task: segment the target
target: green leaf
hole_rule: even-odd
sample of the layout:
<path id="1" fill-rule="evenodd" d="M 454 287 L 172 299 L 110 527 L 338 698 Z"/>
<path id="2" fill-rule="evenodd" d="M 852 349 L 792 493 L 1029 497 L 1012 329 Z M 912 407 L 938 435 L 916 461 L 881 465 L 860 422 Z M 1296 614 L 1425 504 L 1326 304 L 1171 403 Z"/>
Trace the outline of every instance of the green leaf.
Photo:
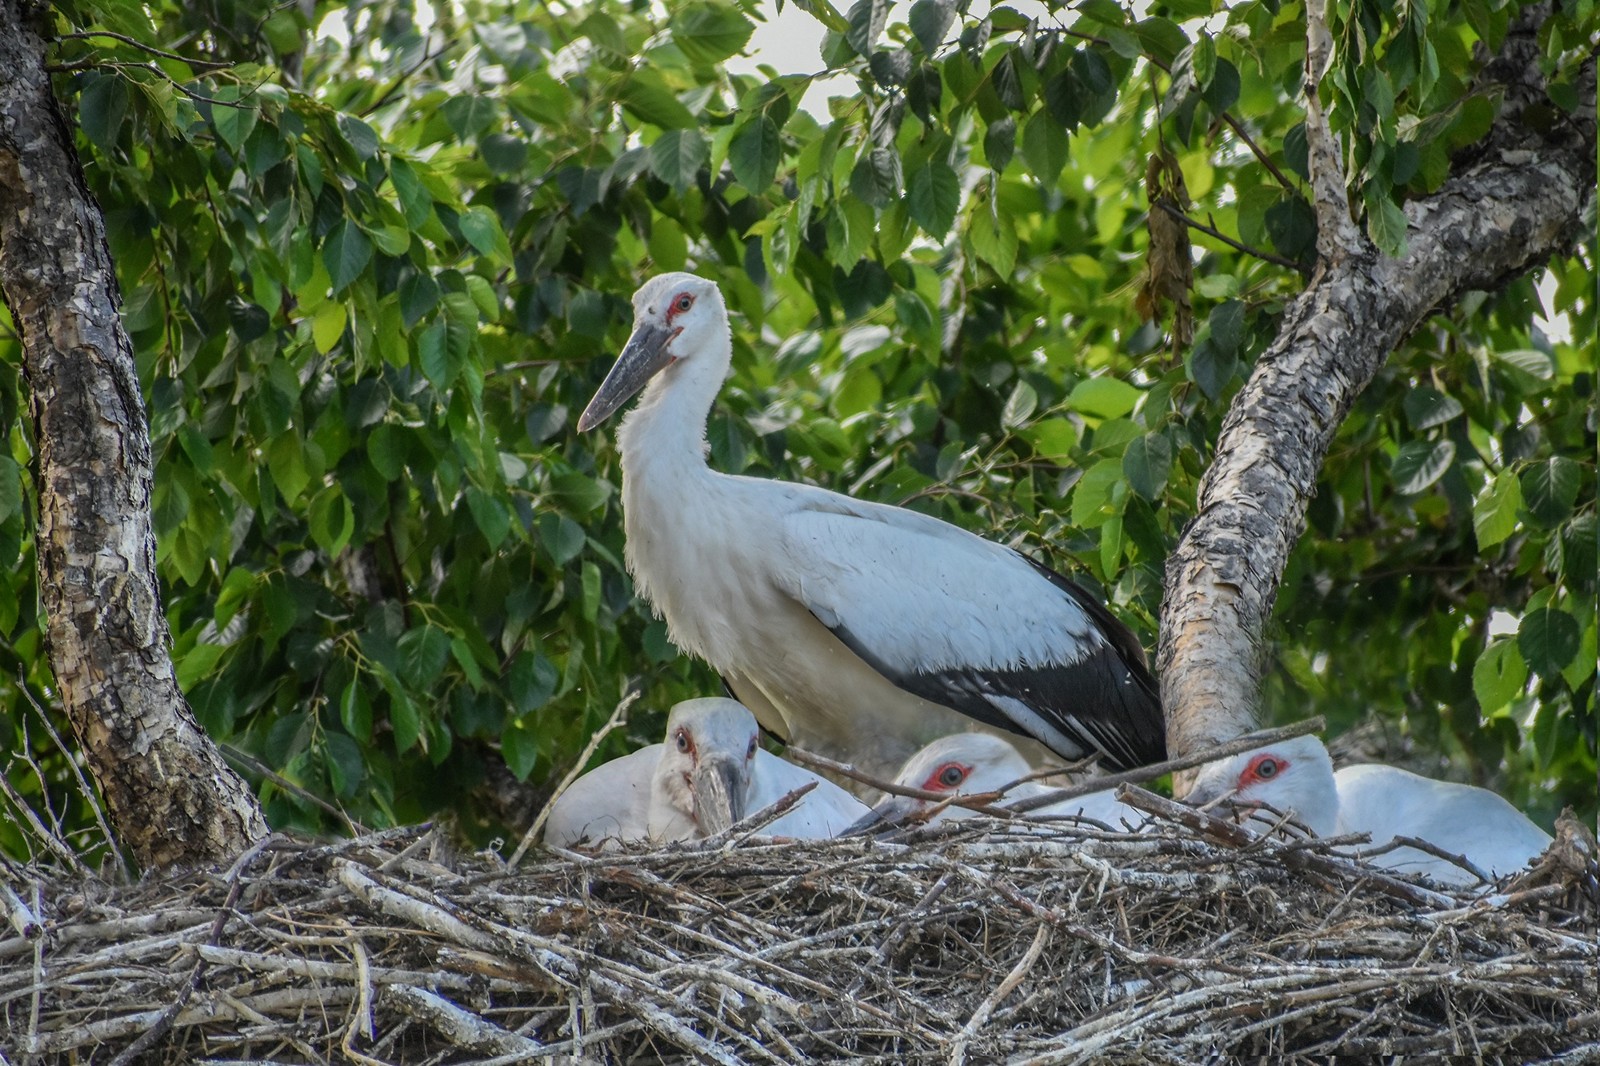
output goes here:
<path id="1" fill-rule="evenodd" d="M 1478 658 L 1474 666 L 1472 680 L 1474 693 L 1479 703 L 1481 715 L 1485 718 L 1491 717 L 1523 692 L 1527 681 L 1528 670 L 1516 641 L 1508 639 L 1495 639 Z"/>
<path id="2" fill-rule="evenodd" d="M 189 691 L 199 682 L 211 675 L 216 665 L 226 650 L 223 646 L 202 642 L 194 645 L 176 662 L 176 676 L 179 687 L 185 691 Z"/>
<path id="3" fill-rule="evenodd" d="M 1461 402 L 1450 396 L 1428 386 L 1421 386 L 1410 389 L 1406 394 L 1402 405 L 1412 431 L 1419 432 L 1436 427 L 1452 420 L 1463 413 L 1464 408 Z"/>
<path id="4" fill-rule="evenodd" d="M 1069 418 L 1054 417 L 1038 420 L 1028 427 L 1023 435 L 1031 442 L 1035 450 L 1041 456 L 1063 464 L 1070 459 L 1079 439 L 1077 428 Z"/>
<path id="5" fill-rule="evenodd" d="M 509 261 L 511 257 L 510 248 L 497 214 L 488 207 L 473 205 L 465 208 L 458 217 L 458 224 L 463 236 L 476 251 L 485 256 L 497 256 L 503 261 Z"/>
<path id="6" fill-rule="evenodd" d="M 443 629 L 426 621 L 402 634 L 398 642 L 402 678 L 412 689 L 425 691 L 434 690 L 450 654 L 450 637 Z"/>
<path id="7" fill-rule="evenodd" d="M 1002 278 L 1009 277 L 1014 269 L 1019 248 L 1019 239 L 1015 229 L 1009 222 L 1003 224 L 998 222 L 990 204 L 979 204 L 972 213 L 969 225 L 968 236 L 973 251 L 993 268 Z"/>
<path id="8" fill-rule="evenodd" d="M 687 107 L 674 96 L 658 73 L 649 68 L 639 68 L 634 71 L 619 93 L 619 100 L 625 108 L 644 121 L 667 130 L 681 129 L 694 126 L 696 120 Z"/>
<path id="9" fill-rule="evenodd" d="M 1516 529 L 1518 512 L 1522 502 L 1520 481 L 1511 470 L 1503 470 L 1487 485 L 1474 502 L 1473 511 L 1474 527 L 1479 550 L 1483 551 L 1505 540 Z"/>
<path id="10" fill-rule="evenodd" d="M 1041 182 L 1052 185 L 1059 177 L 1068 157 L 1068 135 L 1057 120 L 1045 109 L 1032 114 L 1024 128 L 1022 154 L 1030 169 Z"/>
<path id="11" fill-rule="evenodd" d="M 465 494 L 467 503 L 476 525 L 487 541 L 491 550 L 498 549 L 509 533 L 511 524 L 511 515 L 500 498 L 476 486 L 468 486 Z"/>
<path id="12" fill-rule="evenodd" d="M 1407 220 L 1401 208 L 1386 195 L 1369 185 L 1369 194 L 1367 198 L 1369 235 L 1380 251 L 1392 258 L 1400 258 L 1405 255 L 1407 246 Z"/>
<path id="13" fill-rule="evenodd" d="M 1016 128 L 1014 119 L 1009 115 L 988 123 L 984 138 L 984 154 L 991 168 L 997 172 L 1004 170 L 1013 157 L 1015 150 Z"/>
<path id="14" fill-rule="evenodd" d="M 1555 367 L 1551 358 L 1547 353 L 1532 349 L 1514 349 L 1510 350 L 1492 350 L 1491 354 L 1495 359 L 1516 370 L 1540 381 L 1549 381 L 1554 377 Z"/>
<path id="15" fill-rule="evenodd" d="M 1178 55 L 1189 43 L 1188 37 L 1178 25 L 1169 19 L 1153 17 L 1138 21 L 1132 29 L 1145 51 L 1169 67 Z"/>
<path id="16" fill-rule="evenodd" d="M 335 293 L 341 293 L 363 272 L 370 261 L 373 247 L 366 235 L 350 219 L 343 219 L 330 231 L 323 244 L 323 259 Z"/>
<path id="17" fill-rule="evenodd" d="M 244 104 L 221 102 L 230 98 L 237 101 L 238 90 L 228 90 L 217 95 L 218 103 L 211 105 L 211 118 L 213 127 L 221 139 L 236 154 L 255 127 L 259 116 L 257 108 L 252 104 Z"/>
<path id="18" fill-rule="evenodd" d="M 927 55 L 933 56 L 941 49 L 955 17 L 957 5 L 956 0 L 918 0 L 911 8 L 908 20 L 909 27 Z"/>
<path id="19" fill-rule="evenodd" d="M 1529 667 L 1548 682 L 1559 679 L 1562 671 L 1578 653 L 1581 640 L 1581 628 L 1576 619 L 1565 611 L 1549 607 L 1542 607 L 1528 613 L 1522 619 L 1517 631 L 1517 646 Z"/>
<path id="20" fill-rule="evenodd" d="M 451 357 L 450 347 L 447 342 L 447 330 L 445 321 L 436 320 L 416 336 L 418 364 L 431 384 L 442 392 L 452 385 L 461 366 Z"/>
<path id="21" fill-rule="evenodd" d="M 850 179 L 850 191 L 863 202 L 878 208 L 886 206 L 898 196 L 900 187 L 899 153 L 887 148 L 874 147 L 862 153 L 852 171 Z"/>
<path id="22" fill-rule="evenodd" d="M 417 707 L 405 693 L 391 689 L 389 693 L 390 697 L 390 711 L 389 718 L 394 737 L 395 748 L 398 753 L 404 753 L 417 744 L 422 734 L 422 721 Z"/>
<path id="23" fill-rule="evenodd" d="M 268 469 L 279 493 L 287 503 L 293 503 L 300 495 L 310 480 L 301 439 L 294 432 L 280 434 L 267 449 Z"/>
<path id="24" fill-rule="evenodd" d="M 387 481 L 397 480 L 404 469 L 404 443 L 395 427 L 384 423 L 375 427 L 367 438 L 366 451 L 369 463 Z"/>
<path id="25" fill-rule="evenodd" d="M 1071 408 L 1093 417 L 1104 418 L 1119 418 L 1131 412 L 1142 394 L 1140 390 L 1117 378 L 1101 376 L 1085 379 L 1075 386 L 1068 398 L 1068 403 Z"/>
<path id="26" fill-rule="evenodd" d="M 398 294 L 404 325 L 408 330 L 437 306 L 440 293 L 438 284 L 430 273 L 418 271 L 410 274 L 400 284 Z"/>
<path id="27" fill-rule="evenodd" d="M 1404 495 L 1413 495 L 1423 492 L 1444 475 L 1454 460 L 1456 448 L 1453 441 L 1444 439 L 1436 441 L 1418 440 L 1409 441 L 1402 445 L 1392 463 L 1391 474 L 1397 492 Z"/>
<path id="28" fill-rule="evenodd" d="M 845 38 L 859 56 L 868 57 L 884 29 L 890 7 L 890 0 L 856 0 L 846 17 L 847 23 Z"/>
<path id="29" fill-rule="evenodd" d="M 327 485 L 312 499 L 308 514 L 308 527 L 315 542 L 330 556 L 336 556 L 343 551 L 354 530 L 354 515 L 349 502 L 338 485 Z"/>
<path id="30" fill-rule="evenodd" d="M 4 523 L 24 512 L 24 498 L 20 467 L 10 455 L 0 455 L 0 523 Z"/>
<path id="31" fill-rule="evenodd" d="M 364 685 L 356 678 L 347 683 L 340 696 L 339 705 L 340 722 L 347 733 L 358 741 L 365 742 L 370 739 L 372 726 L 372 715 L 371 702 Z"/>
<path id="32" fill-rule="evenodd" d="M 650 146 L 650 167 L 657 178 L 671 186 L 680 193 L 695 183 L 702 168 L 707 165 L 709 158 L 709 147 L 705 138 L 698 129 L 684 129 L 667 131 Z"/>
<path id="33" fill-rule="evenodd" d="M 1026 381 L 1020 379 L 1014 387 L 1003 408 L 1001 420 L 1004 427 L 1012 429 L 1020 427 L 1030 418 L 1037 406 L 1038 398 L 1036 390 Z"/>
<path id="34" fill-rule="evenodd" d="M 1237 358 L 1242 352 L 1245 334 L 1244 305 L 1241 300 L 1231 299 L 1220 304 L 1212 311 L 1207 320 L 1212 344 L 1220 355 Z"/>
<path id="35" fill-rule="evenodd" d="M 720 63 L 740 51 L 748 41 L 754 30 L 753 24 L 735 8 L 727 4 L 698 2 L 685 5 L 671 20 L 670 27 L 674 41 L 692 63 L 708 66 Z"/>
<path id="36" fill-rule="evenodd" d="M 540 742 L 540 733 L 515 721 L 502 731 L 500 738 L 500 753 L 507 766 L 520 781 L 526 781 L 538 763 Z"/>
<path id="37" fill-rule="evenodd" d="M 1171 442 L 1164 434 L 1151 433 L 1130 441 L 1123 455 L 1123 473 L 1133 491 L 1146 499 L 1154 501 L 1160 496 L 1165 487 L 1171 468 Z"/>
<path id="38" fill-rule="evenodd" d="M 1194 346 L 1186 357 L 1186 369 L 1191 380 L 1195 381 L 1207 397 L 1213 401 L 1220 399 L 1224 391 L 1233 378 L 1238 366 L 1238 358 L 1232 352 L 1221 352 L 1208 334 Z"/>
<path id="39" fill-rule="evenodd" d="M 498 118 L 498 105 L 492 97 L 471 93 L 449 97 L 440 108 L 440 113 L 460 141 L 465 142 L 472 140 L 489 128 Z"/>
<path id="40" fill-rule="evenodd" d="M 1202 32 L 1191 47 L 1190 68 L 1197 86 L 1203 91 L 1211 86 L 1216 73 L 1217 59 L 1214 40 L 1209 33 Z"/>
<path id="41" fill-rule="evenodd" d="M 365 758 L 361 748 L 351 737 L 343 733 L 329 731 L 324 734 L 323 756 L 329 782 L 338 798 L 347 799 L 354 797 L 366 778 Z"/>
<path id="42" fill-rule="evenodd" d="M 1120 457 L 1103 459 L 1088 469 L 1073 487 L 1071 511 L 1073 523 L 1083 528 L 1099 528 L 1111 517 L 1112 511 L 1108 505 L 1112 502 L 1114 487 L 1123 481 L 1122 461 Z"/>
<path id="43" fill-rule="evenodd" d="M 1543 525 L 1549 527 L 1557 526 L 1571 516 L 1583 481 L 1583 472 L 1578 463 L 1564 456 L 1553 456 L 1548 459 L 1528 466 L 1520 476 L 1521 492 L 1524 504 L 1533 517 Z"/>
<path id="44" fill-rule="evenodd" d="M 348 311 L 342 301 L 335 300 L 325 302 L 318 307 L 312 317 L 312 335 L 313 343 L 318 353 L 325 354 L 332 350 L 342 337 L 348 322 Z"/>
<path id="45" fill-rule="evenodd" d="M 935 159 L 917 170 L 912 176 L 908 192 L 908 206 L 912 218 L 935 240 L 942 240 L 949 232 L 959 207 L 960 195 L 959 179 L 952 168 L 941 160 Z"/>
<path id="46" fill-rule="evenodd" d="M 735 179 L 749 191 L 759 195 L 766 192 L 774 180 L 781 153 L 780 133 L 775 122 L 762 112 L 746 120 L 735 132 L 729 146 L 729 162 L 733 170 Z"/>
<path id="47" fill-rule="evenodd" d="M 103 151 L 112 149 L 118 140 L 129 102 L 126 82 L 120 74 L 92 72 L 86 75 L 86 85 L 78 100 L 78 124 L 92 143 Z"/>

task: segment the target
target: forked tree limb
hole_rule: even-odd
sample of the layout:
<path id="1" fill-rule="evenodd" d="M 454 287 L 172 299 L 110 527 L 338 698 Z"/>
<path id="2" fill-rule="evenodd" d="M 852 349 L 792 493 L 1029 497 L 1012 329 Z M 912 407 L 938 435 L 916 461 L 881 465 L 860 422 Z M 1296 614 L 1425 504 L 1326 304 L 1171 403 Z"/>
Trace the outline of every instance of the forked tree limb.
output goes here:
<path id="1" fill-rule="evenodd" d="M 1319 264 L 1307 289 L 1288 306 L 1280 328 L 1224 419 L 1214 459 L 1199 488 L 1195 517 L 1169 559 L 1157 659 L 1166 714 L 1169 752 L 1177 757 L 1251 730 L 1259 720 L 1257 703 L 1265 628 L 1291 551 L 1304 528 L 1305 513 L 1329 447 L 1356 398 L 1380 371 L 1392 350 L 1426 319 L 1472 290 L 1493 290 L 1575 247 L 1596 195 L 1595 66 L 1591 56 L 1579 80 L 1580 108 L 1552 125 L 1523 122 L 1523 109 L 1541 98 L 1537 32 L 1550 7 L 1542 5 L 1523 12 L 1479 80 L 1504 87 L 1502 113 L 1476 152 L 1435 194 L 1406 203 L 1407 248 L 1403 259 L 1385 258 L 1364 237 L 1351 249 L 1349 230 L 1319 238 Z M 1339 202 L 1317 204 L 1317 217 L 1342 228 L 1349 218 L 1342 187 L 1326 194 Z"/>

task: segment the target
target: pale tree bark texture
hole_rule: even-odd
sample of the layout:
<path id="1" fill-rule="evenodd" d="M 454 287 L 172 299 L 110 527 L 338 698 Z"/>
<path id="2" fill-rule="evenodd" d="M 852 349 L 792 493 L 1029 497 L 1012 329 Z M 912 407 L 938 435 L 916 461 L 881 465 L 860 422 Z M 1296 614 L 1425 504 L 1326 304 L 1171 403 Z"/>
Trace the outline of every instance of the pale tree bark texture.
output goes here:
<path id="1" fill-rule="evenodd" d="M 1167 718 L 1168 750 L 1175 757 L 1256 728 L 1264 630 L 1289 556 L 1304 527 L 1306 509 L 1333 438 L 1359 393 L 1372 381 L 1393 349 L 1428 317 L 1472 290 L 1492 290 L 1570 250 L 1584 238 L 1581 222 L 1595 197 L 1594 59 L 1586 66 L 1579 114 L 1551 123 L 1524 123 L 1524 108 L 1543 99 L 1536 35 L 1548 7 L 1527 12 L 1481 78 L 1504 88 L 1502 113 L 1487 138 L 1434 195 L 1407 203 L 1407 253 L 1398 261 L 1380 254 L 1350 220 L 1338 152 L 1318 107 L 1308 107 L 1307 133 L 1319 230 L 1319 263 L 1307 288 L 1287 309 L 1280 329 L 1226 415 L 1212 464 L 1201 482 L 1195 517 L 1169 560 L 1157 660 Z M 1313 64 L 1323 60 L 1315 16 L 1309 31 Z"/>
<path id="2" fill-rule="evenodd" d="M 69 125 L 58 109 L 44 65 L 44 47 L 17 0 L 0 0 L 0 288 L 21 338 L 36 441 L 39 520 L 37 551 L 49 649 L 61 701 L 123 841 L 143 867 L 216 860 L 236 854 L 268 832 L 257 802 L 201 729 L 178 687 L 169 653 L 170 634 L 160 605 L 150 513 L 152 462 L 147 421 L 130 341 L 118 317 L 120 298 L 100 212 L 82 178 Z"/>

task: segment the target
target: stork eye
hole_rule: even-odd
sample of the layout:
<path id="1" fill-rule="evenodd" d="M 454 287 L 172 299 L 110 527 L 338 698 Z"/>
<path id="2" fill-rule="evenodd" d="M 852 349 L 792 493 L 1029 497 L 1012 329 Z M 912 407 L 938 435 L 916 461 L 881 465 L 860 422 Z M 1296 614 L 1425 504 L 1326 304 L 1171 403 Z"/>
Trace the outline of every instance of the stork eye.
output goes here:
<path id="1" fill-rule="evenodd" d="M 675 732 L 674 738 L 676 747 L 679 752 L 688 753 L 692 748 L 692 744 L 686 731 L 681 729 Z"/>
<path id="2" fill-rule="evenodd" d="M 746 755 L 746 760 L 754 757 L 757 747 L 757 737 L 752 737 L 749 743 Z"/>
<path id="3" fill-rule="evenodd" d="M 955 764 L 951 764 L 942 768 L 938 773 L 937 780 L 942 787 L 953 788 L 962 783 L 966 775 L 964 768 Z"/>
<path id="4" fill-rule="evenodd" d="M 1268 758 L 1261 761 L 1255 768 L 1255 773 L 1258 778 L 1265 780 L 1274 777 L 1278 772 L 1280 767 L 1276 760 Z"/>
<path id="5" fill-rule="evenodd" d="M 681 293 L 674 299 L 673 308 L 677 313 L 687 312 L 693 306 L 693 297 L 687 293 Z"/>

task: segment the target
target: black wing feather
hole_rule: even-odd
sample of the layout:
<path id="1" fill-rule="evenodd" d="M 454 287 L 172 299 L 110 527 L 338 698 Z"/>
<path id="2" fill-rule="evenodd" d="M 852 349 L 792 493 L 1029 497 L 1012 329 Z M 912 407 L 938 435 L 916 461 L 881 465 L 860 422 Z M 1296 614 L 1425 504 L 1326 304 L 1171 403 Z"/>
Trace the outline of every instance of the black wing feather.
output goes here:
<path id="1" fill-rule="evenodd" d="M 984 724 L 1028 737 L 1034 734 L 991 701 L 991 697 L 1013 699 L 1025 705 L 1080 748 L 1064 751 L 1045 737 L 1034 737 L 1071 760 L 1098 751 L 1106 768 L 1119 771 L 1165 759 L 1165 734 L 1157 685 L 1146 664 L 1145 653 L 1134 633 L 1084 590 L 1031 558 L 1027 561 L 1084 610 L 1108 642 L 1072 664 L 1050 664 L 1003 669 L 971 667 L 929 672 L 891 670 L 844 626 L 828 627 L 845 645 L 891 682 L 914 695 L 956 710 Z"/>

